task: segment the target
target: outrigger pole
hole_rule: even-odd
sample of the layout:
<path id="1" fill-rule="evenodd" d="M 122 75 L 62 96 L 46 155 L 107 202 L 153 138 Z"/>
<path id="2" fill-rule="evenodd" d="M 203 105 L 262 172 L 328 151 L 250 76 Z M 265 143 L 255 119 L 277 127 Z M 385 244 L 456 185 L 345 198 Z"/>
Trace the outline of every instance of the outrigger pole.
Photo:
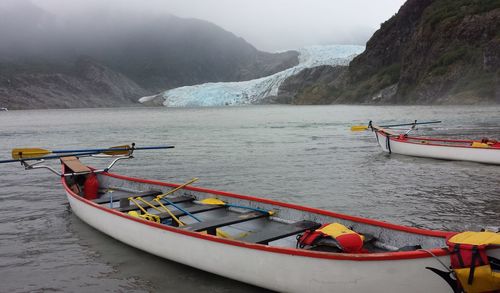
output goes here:
<path id="1" fill-rule="evenodd" d="M 428 124 L 440 123 L 443 121 L 435 121 L 421 122 L 417 122 L 417 120 L 416 120 L 412 123 L 394 124 L 386 125 L 382 125 L 378 127 L 386 128 L 404 126 L 413 126 L 413 127 L 417 125 Z M 368 125 L 356 125 L 351 127 L 351 131 L 363 131 L 372 128 L 372 121 L 369 121 Z"/>
<path id="2" fill-rule="evenodd" d="M 11 163 L 15 162 L 34 161 L 38 161 L 48 159 L 57 159 L 65 157 L 76 156 L 80 157 L 81 156 L 86 156 L 97 155 L 100 153 L 98 152 L 82 152 L 78 153 L 74 153 L 58 155 L 45 156 L 41 157 L 26 158 L 14 159 L 4 160 L 0 160 L 0 163 Z"/>
<path id="3" fill-rule="evenodd" d="M 397 124 L 387 125 L 383 125 L 379 127 L 389 128 L 392 127 L 407 126 L 411 126 L 425 124 L 429 124 L 440 123 L 443 121 L 435 121 L 421 122 L 417 122 L 417 120 L 416 120 L 412 123 Z M 371 120 L 369 124 L 371 125 Z"/>
<path id="4" fill-rule="evenodd" d="M 77 150 L 48 150 L 37 148 L 12 149 L 12 155 L 13 159 L 7 160 L 0 160 L 0 163 L 7 163 L 20 162 L 23 167 L 27 170 L 38 169 L 47 169 L 61 177 L 92 173 L 99 173 L 106 172 L 114 166 L 114 164 L 120 160 L 133 158 L 133 152 L 136 150 L 143 150 L 166 149 L 174 148 L 174 146 L 165 145 L 161 146 L 135 147 L 135 143 L 132 143 L 131 146 L 127 145 L 108 148 L 85 149 Z M 114 157 L 115 158 L 109 165 L 109 166 L 101 170 L 89 170 L 84 172 L 62 173 L 49 166 L 39 165 L 47 159 L 59 159 L 72 156 L 79 157 L 84 157 L 89 156 L 93 157 L 106 158 Z M 59 153 L 55 155 L 45 156 L 43 155 L 52 153 Z M 31 164 L 26 161 L 38 161 Z"/>
<path id="5" fill-rule="evenodd" d="M 38 148 L 16 148 L 12 150 L 12 159 L 8 160 L 0 160 L 0 163 L 7 163 L 27 161 L 51 159 L 57 159 L 62 157 L 75 156 L 90 156 L 102 154 L 108 156 L 124 156 L 131 155 L 136 150 L 145 150 L 164 149 L 175 148 L 169 145 L 161 146 L 136 147 L 134 142 L 131 146 L 127 145 L 107 148 L 83 149 L 67 150 L 49 150 Z M 45 156 L 48 154 L 54 154 L 56 155 Z"/>

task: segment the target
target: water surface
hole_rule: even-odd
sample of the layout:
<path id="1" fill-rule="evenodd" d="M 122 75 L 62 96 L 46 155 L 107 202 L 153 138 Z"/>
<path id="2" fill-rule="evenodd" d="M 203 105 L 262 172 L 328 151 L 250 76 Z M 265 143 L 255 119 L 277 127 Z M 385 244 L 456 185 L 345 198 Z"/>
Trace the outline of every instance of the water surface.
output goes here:
<path id="1" fill-rule="evenodd" d="M 363 106 L 254 106 L 256 107 L 99 109 L 18 111 L 0 112 L 0 157 L 8 159 L 10 150 L 15 147 L 40 147 L 55 149 L 111 146 L 136 142 L 138 146 L 172 144 L 176 146 L 173 150 L 136 153 L 136 159 L 120 163 L 114 168 L 114 172 L 141 177 L 182 183 L 195 176 L 201 178 L 195 185 L 300 204 L 417 227 L 450 230 L 477 229 L 487 226 L 498 226 L 500 218 L 500 167 L 467 162 L 445 161 L 383 154 L 378 147 L 372 132 L 349 132 L 350 125 L 367 123 L 369 119 L 386 123 L 414 120 L 444 120 L 442 124 L 419 130 L 418 134 L 467 138 L 500 137 L 500 107 L 400 106 L 383 107 Z M 25 171 L 16 164 L 3 164 L 0 170 L 0 292 L 170 292 L 263 292 L 261 289 L 213 275 L 150 255 L 120 243 L 89 227 L 72 214 L 57 177 L 41 170 Z M 86 159 L 88 163 L 98 167 L 106 165 L 105 161 Z"/>

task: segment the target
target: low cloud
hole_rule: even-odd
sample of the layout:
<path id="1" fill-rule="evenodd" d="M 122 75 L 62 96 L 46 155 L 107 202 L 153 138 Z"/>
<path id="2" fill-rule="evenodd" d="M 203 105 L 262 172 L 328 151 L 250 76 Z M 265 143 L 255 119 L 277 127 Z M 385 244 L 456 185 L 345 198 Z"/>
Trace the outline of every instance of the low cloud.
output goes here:
<path id="1" fill-rule="evenodd" d="M 144 25 L 150 21 L 169 17 L 173 15 L 186 18 L 196 18 L 209 21 L 243 38 L 261 50 L 272 51 L 297 48 L 317 44 L 364 44 L 381 23 L 397 12 L 404 0 L 353 0 L 349 1 L 331 0 L 237 0 L 133 0 L 129 1 L 115 0 L 104 1 L 98 0 L 3 0 L 0 4 L 0 50 L 9 50 L 18 52 L 38 50 L 57 53 L 62 50 L 76 50 L 87 47 L 110 34 L 120 34 L 125 35 L 135 27 Z"/>

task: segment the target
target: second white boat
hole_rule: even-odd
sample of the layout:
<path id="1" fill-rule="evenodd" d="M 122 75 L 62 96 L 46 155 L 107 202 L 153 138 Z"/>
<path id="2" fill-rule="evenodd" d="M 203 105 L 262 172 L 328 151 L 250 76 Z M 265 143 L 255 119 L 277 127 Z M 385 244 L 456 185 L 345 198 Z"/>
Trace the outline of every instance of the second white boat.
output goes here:
<path id="1" fill-rule="evenodd" d="M 396 133 L 388 129 L 372 125 L 371 127 L 376 136 L 377 142 L 384 152 L 405 155 L 438 159 L 449 160 L 469 161 L 490 164 L 500 164 L 500 143 L 495 140 L 484 140 L 480 141 L 470 140 L 460 140 L 444 139 L 425 137 L 415 137 L 402 134 Z"/>

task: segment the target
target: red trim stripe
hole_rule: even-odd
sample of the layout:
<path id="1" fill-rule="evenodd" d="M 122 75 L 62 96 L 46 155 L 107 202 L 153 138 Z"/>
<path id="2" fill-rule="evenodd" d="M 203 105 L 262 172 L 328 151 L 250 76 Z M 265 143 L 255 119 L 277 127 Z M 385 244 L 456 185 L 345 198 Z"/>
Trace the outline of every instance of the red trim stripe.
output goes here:
<path id="1" fill-rule="evenodd" d="M 363 261 L 399 260 L 431 257 L 428 252 L 422 251 L 413 251 L 359 254 L 332 253 L 271 246 L 221 238 L 215 236 L 182 230 L 177 228 L 129 216 L 129 215 L 94 203 L 74 193 L 62 177 L 61 182 L 67 193 L 74 198 L 88 205 L 108 213 L 128 219 L 148 226 L 201 239 L 245 248 L 277 253 L 292 255 L 324 259 L 340 260 Z M 403 226 L 396 225 L 384 222 L 339 214 L 323 210 L 289 204 L 266 199 L 195 187 L 189 186 L 185 188 L 189 190 L 216 194 L 236 198 L 252 200 L 299 210 L 340 218 L 407 232 L 424 235 L 445 238 L 454 234 L 454 232 L 450 232 L 426 230 Z M 129 177 L 108 173 L 102 175 L 104 175 L 120 179 L 143 183 L 172 187 L 177 187 L 179 184 L 168 183 Z M 437 256 L 447 255 L 447 251 L 439 248 L 429 250 Z"/>

